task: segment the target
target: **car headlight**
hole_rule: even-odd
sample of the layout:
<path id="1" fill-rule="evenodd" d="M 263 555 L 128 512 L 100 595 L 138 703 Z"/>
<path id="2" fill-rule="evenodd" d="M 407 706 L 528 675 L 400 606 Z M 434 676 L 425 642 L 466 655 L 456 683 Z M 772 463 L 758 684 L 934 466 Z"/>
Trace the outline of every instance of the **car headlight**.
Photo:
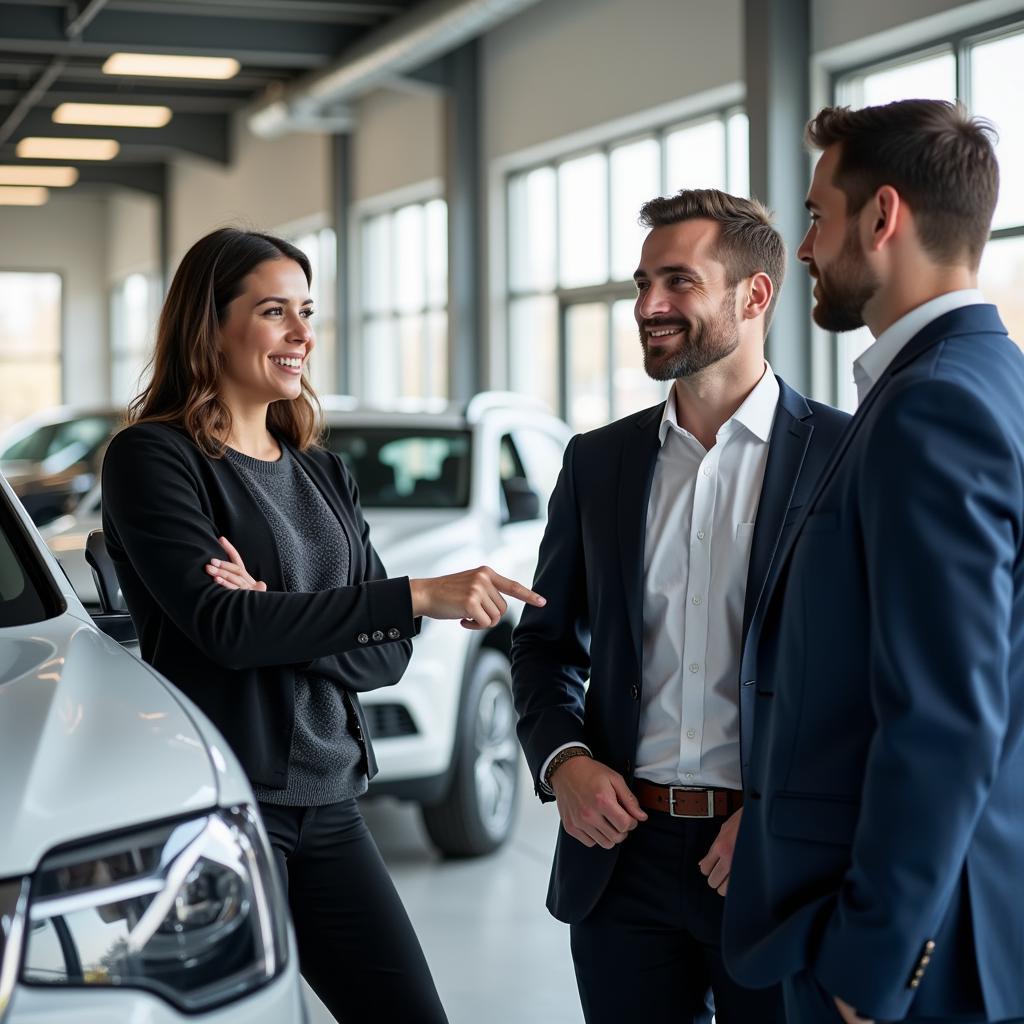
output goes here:
<path id="1" fill-rule="evenodd" d="M 287 953 L 287 913 L 273 865 L 251 808 L 234 808 L 49 854 L 32 880 L 28 914 L 29 926 L 21 979 L 24 983 L 66 986 L 125 986 L 148 989 L 185 1011 L 203 1010 L 233 1000 L 269 981 L 283 969 Z"/>

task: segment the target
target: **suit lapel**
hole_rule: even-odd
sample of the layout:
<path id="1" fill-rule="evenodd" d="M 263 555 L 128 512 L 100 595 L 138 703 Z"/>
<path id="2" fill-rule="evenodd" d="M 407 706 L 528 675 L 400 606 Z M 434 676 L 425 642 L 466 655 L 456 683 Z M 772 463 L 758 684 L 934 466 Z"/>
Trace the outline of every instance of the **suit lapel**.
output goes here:
<path id="1" fill-rule="evenodd" d="M 769 451 L 757 513 L 747 577 L 742 636 L 746 636 L 761 597 L 767 586 L 793 495 L 814 429 L 810 422 L 811 412 L 804 398 L 780 380 L 780 397 L 770 439 Z"/>
<path id="2" fill-rule="evenodd" d="M 659 448 L 658 435 L 664 404 L 642 413 L 635 421 L 635 429 L 628 433 L 622 445 L 618 497 L 618 532 L 626 607 L 638 666 L 641 662 L 642 638 L 644 548 L 649 497 Z"/>

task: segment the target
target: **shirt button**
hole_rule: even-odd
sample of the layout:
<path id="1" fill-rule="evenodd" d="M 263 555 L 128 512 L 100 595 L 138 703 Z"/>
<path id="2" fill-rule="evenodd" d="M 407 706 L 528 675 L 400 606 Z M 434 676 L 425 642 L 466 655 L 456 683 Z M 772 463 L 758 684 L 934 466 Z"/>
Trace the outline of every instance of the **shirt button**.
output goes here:
<path id="1" fill-rule="evenodd" d="M 702 603 L 702 598 L 699 594 L 692 597 L 692 604 L 699 607 Z"/>
<path id="2" fill-rule="evenodd" d="M 689 671 L 694 674 L 698 672 L 701 666 L 695 662 L 689 665 Z"/>
<path id="3" fill-rule="evenodd" d="M 692 729 L 688 729 L 686 734 L 689 739 L 693 739 L 696 736 L 695 729 L 691 728 Z"/>
<path id="4" fill-rule="evenodd" d="M 697 530 L 697 539 L 703 541 L 705 537 L 705 531 L 701 530 Z"/>
<path id="5" fill-rule="evenodd" d="M 705 477 L 709 477 L 712 471 L 710 466 L 705 466 L 703 469 L 703 474 Z"/>
<path id="6" fill-rule="evenodd" d="M 368 643 L 370 638 L 368 634 L 363 632 L 358 634 L 356 638 L 358 643 L 364 645 Z"/>
<path id="7" fill-rule="evenodd" d="M 638 686 L 634 684 L 631 688 L 631 695 L 633 700 L 635 701 L 639 699 L 639 691 Z"/>
<path id="8" fill-rule="evenodd" d="M 389 640 L 396 640 L 400 638 L 400 632 L 398 628 L 393 627 L 388 630 L 387 635 Z"/>
<path id="9" fill-rule="evenodd" d="M 692 780 L 694 777 L 694 773 L 690 772 L 687 772 L 685 776 L 688 780 Z"/>
<path id="10" fill-rule="evenodd" d="M 384 633 L 379 630 L 375 630 L 372 635 L 372 639 L 376 642 L 380 642 L 384 640 Z"/>

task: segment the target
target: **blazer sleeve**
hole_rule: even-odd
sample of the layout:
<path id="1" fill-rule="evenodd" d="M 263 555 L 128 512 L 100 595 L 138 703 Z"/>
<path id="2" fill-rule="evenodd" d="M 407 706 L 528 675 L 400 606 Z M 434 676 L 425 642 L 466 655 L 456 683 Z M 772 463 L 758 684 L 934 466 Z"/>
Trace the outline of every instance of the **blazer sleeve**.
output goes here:
<path id="1" fill-rule="evenodd" d="M 868 1018 L 903 1019 L 914 993 L 907 984 L 924 943 L 936 934 L 962 872 L 972 836 L 996 773 L 1009 722 L 1009 672 L 1013 566 L 1021 534 L 1024 493 L 1018 456 L 988 408 L 952 382 L 931 380 L 896 395 L 881 412 L 865 449 L 859 497 L 871 619 L 870 677 L 865 681 L 876 723 L 867 756 L 860 811 L 847 872 L 812 968 L 826 989 L 844 998 Z"/>
<path id="2" fill-rule="evenodd" d="M 554 798 L 539 787 L 540 770 L 553 751 L 568 743 L 586 743 L 583 722 L 585 684 L 590 672 L 590 633 L 586 591 L 586 569 L 574 475 L 574 461 L 578 437 L 571 440 L 566 450 L 561 471 L 549 504 L 548 521 L 541 545 L 533 589 L 547 599 L 543 608 L 526 605 L 513 639 L 512 656 L 513 693 L 518 716 L 518 733 L 542 801 Z"/>
<path id="3" fill-rule="evenodd" d="M 230 591 L 215 583 L 203 569 L 210 558 L 222 556 L 217 530 L 202 501 L 203 484 L 178 447 L 162 430 L 143 425 L 122 431 L 111 441 L 103 463 L 103 521 L 114 550 L 121 552 L 161 610 L 208 658 L 230 669 L 306 663 L 318 658 L 360 648 L 359 635 L 397 628 L 401 638 L 409 638 L 414 630 L 408 578 L 368 580 L 354 585 L 310 593 Z M 383 567 L 376 558 L 373 567 L 383 575 Z"/>

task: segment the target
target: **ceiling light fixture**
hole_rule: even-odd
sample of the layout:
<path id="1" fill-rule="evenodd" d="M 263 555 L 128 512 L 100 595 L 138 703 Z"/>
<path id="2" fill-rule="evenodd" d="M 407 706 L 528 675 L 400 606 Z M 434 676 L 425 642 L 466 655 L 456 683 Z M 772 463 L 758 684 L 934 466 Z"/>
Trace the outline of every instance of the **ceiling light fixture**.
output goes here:
<path id="1" fill-rule="evenodd" d="M 118 105 L 114 104 L 66 102 L 57 106 L 52 115 L 53 122 L 59 124 L 112 126 L 120 127 L 159 128 L 164 126 L 172 119 L 172 112 L 169 107 L 160 105 Z"/>
<path id="2" fill-rule="evenodd" d="M 40 206 L 46 203 L 48 198 L 48 190 L 43 187 L 0 186 L 0 205 L 29 206 Z"/>
<path id="3" fill-rule="evenodd" d="M 0 185 L 15 186 L 31 186 L 70 187 L 78 181 L 79 173 L 75 167 L 49 166 L 0 165 Z"/>
<path id="4" fill-rule="evenodd" d="M 102 70 L 104 74 L 156 77 L 169 77 L 226 80 L 232 78 L 239 72 L 241 65 L 236 59 L 227 57 L 207 57 L 130 53 L 114 53 L 103 63 Z"/>
<path id="5" fill-rule="evenodd" d="M 115 140 L 105 139 L 82 139 L 47 137 L 26 137 L 19 141 L 16 147 L 16 154 L 19 158 L 32 159 L 77 160 L 90 160 L 101 161 L 114 159 L 121 147 Z"/>

